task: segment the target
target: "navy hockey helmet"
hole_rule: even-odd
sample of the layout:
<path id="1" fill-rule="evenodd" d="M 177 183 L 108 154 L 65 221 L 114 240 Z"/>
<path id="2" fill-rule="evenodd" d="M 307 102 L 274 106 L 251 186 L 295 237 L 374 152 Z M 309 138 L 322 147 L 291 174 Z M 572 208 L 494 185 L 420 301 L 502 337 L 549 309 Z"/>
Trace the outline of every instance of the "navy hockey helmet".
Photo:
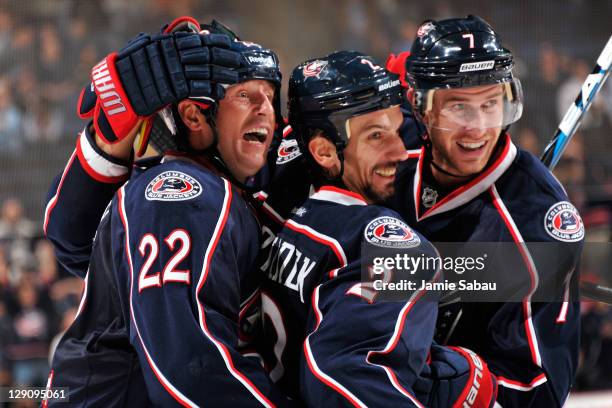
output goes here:
<path id="1" fill-rule="evenodd" d="M 340 153 L 350 138 L 347 122 L 351 117 L 401 104 L 402 94 L 399 78 L 379 65 L 372 57 L 357 51 L 337 51 L 325 57 L 306 61 L 295 68 L 289 80 L 289 122 L 296 130 L 302 146 L 306 145 L 314 130 L 322 130 L 335 144 Z"/>
<path id="2" fill-rule="evenodd" d="M 487 22 L 478 16 L 470 15 L 465 18 L 455 18 L 437 21 L 427 20 L 418 29 L 417 34 L 406 62 L 406 78 L 410 87 L 409 95 L 416 114 L 422 118 L 433 108 L 435 95 L 438 90 L 501 84 L 503 91 L 503 115 L 485 122 L 484 127 L 504 127 L 518 120 L 522 113 L 522 89 L 519 80 L 513 74 L 514 61 L 512 53 L 502 46 L 500 37 Z M 472 118 L 475 112 L 462 108 L 462 112 L 453 111 L 441 112 L 450 115 L 458 125 L 463 125 Z M 436 126 L 430 121 L 429 126 Z"/>
<path id="3" fill-rule="evenodd" d="M 279 64 L 278 56 L 272 50 L 265 48 L 258 44 L 250 42 L 242 41 L 236 38 L 233 42 L 231 49 L 240 53 L 241 57 L 241 67 L 236 70 L 239 78 L 239 82 L 259 79 L 271 82 L 275 88 L 275 95 L 273 105 L 275 112 L 277 126 L 282 127 L 283 119 L 281 109 L 281 95 L 280 95 L 282 76 Z"/>
<path id="4" fill-rule="evenodd" d="M 277 126 L 282 126 L 283 122 L 281 107 L 281 84 L 282 78 L 278 57 L 272 50 L 265 48 L 258 44 L 241 40 L 236 34 L 223 24 L 215 20 L 207 24 L 201 24 L 188 17 L 184 17 L 161 29 L 165 32 L 174 32 L 178 31 L 197 32 L 204 30 L 214 34 L 225 34 L 231 39 L 231 50 L 240 54 L 240 67 L 232 71 L 238 75 L 238 82 L 242 82 L 259 79 L 271 82 L 275 88 L 275 94 L 273 105 Z M 184 135 L 173 136 L 178 134 L 177 124 L 182 127 L 175 108 L 170 107 L 160 111 L 152 126 L 150 142 L 159 153 L 168 150 L 190 150 Z M 215 140 L 213 144 L 216 145 L 216 127 L 214 120 L 219 101 L 212 98 L 202 97 L 190 97 L 194 102 L 200 103 L 206 107 L 205 114 L 213 130 Z"/>

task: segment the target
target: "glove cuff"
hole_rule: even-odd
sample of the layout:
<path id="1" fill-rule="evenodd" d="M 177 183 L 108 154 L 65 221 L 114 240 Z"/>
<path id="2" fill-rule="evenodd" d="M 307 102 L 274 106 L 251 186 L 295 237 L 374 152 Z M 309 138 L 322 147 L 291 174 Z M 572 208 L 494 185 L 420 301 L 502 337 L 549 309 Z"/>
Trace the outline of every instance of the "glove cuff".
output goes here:
<path id="1" fill-rule="evenodd" d="M 98 181 L 105 183 L 117 183 L 125 181 L 129 174 L 130 166 L 130 162 L 118 159 L 111 156 L 102 151 L 97 145 L 92 134 L 89 130 L 89 124 L 80 134 L 77 141 L 77 155 L 82 166 L 89 176 Z"/>
<path id="2" fill-rule="evenodd" d="M 134 111 L 130 103 L 123 87 L 116 69 L 115 62 L 117 58 L 117 53 L 111 53 L 93 68 L 91 74 L 91 78 L 94 90 L 97 98 L 96 108 L 94 112 L 94 124 L 97 134 L 110 144 L 118 142 L 122 136 L 128 134 L 136 125 L 139 119 L 138 115 Z"/>

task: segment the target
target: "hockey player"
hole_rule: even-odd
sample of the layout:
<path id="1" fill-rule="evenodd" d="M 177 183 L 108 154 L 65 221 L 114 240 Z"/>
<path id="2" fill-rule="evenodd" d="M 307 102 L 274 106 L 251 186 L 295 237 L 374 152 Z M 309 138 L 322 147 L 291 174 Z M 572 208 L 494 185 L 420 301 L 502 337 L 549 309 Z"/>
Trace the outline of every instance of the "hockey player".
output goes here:
<path id="1" fill-rule="evenodd" d="M 50 387 L 67 387 L 70 404 L 80 406 L 199 406 L 273 406 L 287 403 L 257 361 L 239 353 L 239 320 L 247 317 L 247 307 L 257 287 L 252 272 L 259 246 L 259 225 L 243 198 L 240 186 L 263 166 L 279 114 L 280 72 L 276 55 L 270 50 L 231 38 L 212 25 L 213 34 L 200 34 L 200 23 L 190 18 L 180 18 L 158 36 L 140 35 L 118 54 L 112 54 L 92 70 L 92 87 L 85 89 L 80 102 L 80 113 L 94 117 L 94 126 L 85 129 L 47 207 L 45 217 L 45 232 L 58 245 L 59 260 L 77 275 L 85 276 L 86 288 L 77 317 L 60 342 L 54 356 L 49 381 Z M 90 241 L 102 211 L 116 188 L 127 178 L 128 168 L 114 157 L 104 153 L 94 139 L 103 140 L 111 151 L 130 150 L 133 129 L 170 103 L 180 151 L 164 156 L 163 161 L 133 169 L 130 179 L 119 190 L 101 218 L 92 250 Z M 78 201 L 85 193 L 92 206 L 84 210 Z M 69 233 L 80 234 L 82 239 L 62 239 Z M 70 216 L 80 225 L 71 232 Z"/>
<path id="2" fill-rule="evenodd" d="M 425 238 L 411 228 L 393 211 L 377 205 L 393 195 L 396 167 L 408 156 L 398 133 L 404 119 L 400 110 L 401 94 L 399 80 L 381 67 L 370 57 L 354 51 L 340 51 L 323 58 L 308 60 L 294 69 L 289 84 L 289 120 L 309 162 L 314 193 L 286 219 L 271 206 L 263 209 L 279 221 L 280 230 L 266 229 L 260 269 L 263 275 L 262 304 L 268 366 L 271 378 L 293 396 L 300 396 L 308 406 L 460 406 L 464 401 L 472 406 L 488 407 L 493 404 L 497 385 L 480 358 L 469 350 L 433 347 L 428 361 L 438 303 L 423 290 L 412 290 L 402 302 L 378 300 L 376 291 L 362 281 L 361 266 L 368 253 L 380 248 L 395 249 L 415 257 L 422 255 L 436 256 L 435 250 Z M 435 271 L 420 271 L 416 274 L 425 280 L 434 279 Z M 264 197 L 266 205 L 274 202 L 273 191 Z M 279 153 L 279 158 L 291 153 L 287 151 Z M 475 377 L 480 388 L 473 389 Z"/>
<path id="3" fill-rule="evenodd" d="M 569 393 L 578 363 L 579 319 L 579 303 L 568 296 L 577 290 L 578 264 L 584 230 L 580 216 L 557 180 L 535 157 L 515 146 L 507 132 L 508 126 L 520 118 L 522 110 L 522 97 L 520 83 L 513 73 L 513 57 L 510 51 L 502 47 L 499 37 L 485 21 L 475 15 L 462 18 L 425 22 L 420 27 L 405 66 L 409 88 L 408 92 L 415 113 L 426 128 L 421 149 L 412 151 L 398 173 L 393 207 L 414 227 L 433 242 L 510 242 L 517 246 L 513 256 L 521 260 L 522 267 L 510 270 L 505 259 L 496 259 L 497 277 L 511 277 L 522 288 L 527 288 L 520 303 L 456 303 L 440 308 L 438 327 L 439 340 L 471 348 L 486 360 L 500 383 L 498 401 L 503 407 L 543 407 L 562 406 Z M 558 253 L 558 263 L 546 263 L 528 249 L 528 242 L 545 242 L 563 244 L 564 250 Z M 542 292 L 549 293 L 551 303 L 538 303 L 531 301 Z"/>

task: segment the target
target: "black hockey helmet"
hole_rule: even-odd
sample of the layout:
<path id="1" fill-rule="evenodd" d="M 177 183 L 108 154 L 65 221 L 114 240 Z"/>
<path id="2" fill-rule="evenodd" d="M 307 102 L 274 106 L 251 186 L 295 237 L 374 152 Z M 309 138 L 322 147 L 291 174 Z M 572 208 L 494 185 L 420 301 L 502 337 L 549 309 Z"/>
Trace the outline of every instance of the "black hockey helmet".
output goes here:
<path id="1" fill-rule="evenodd" d="M 487 22 L 478 16 L 470 15 L 465 18 L 455 18 L 437 21 L 427 20 L 418 28 L 417 34 L 406 62 L 406 77 L 410 87 L 409 96 L 416 114 L 422 118 L 432 107 L 436 90 L 454 88 L 466 88 L 478 86 L 499 84 L 503 85 L 504 98 L 503 117 L 499 126 L 504 127 L 518 120 L 522 113 L 522 89 L 519 81 L 512 73 L 514 65 L 512 53 L 502 46 L 500 37 Z"/>
<path id="2" fill-rule="evenodd" d="M 302 146 L 306 145 L 314 130 L 322 130 L 335 144 L 340 153 L 344 148 L 350 136 L 347 132 L 347 120 L 355 116 L 401 104 L 402 92 L 398 77 L 388 72 L 371 57 L 358 51 L 337 51 L 325 57 L 305 61 L 294 69 L 289 80 L 289 122 L 296 131 Z"/>

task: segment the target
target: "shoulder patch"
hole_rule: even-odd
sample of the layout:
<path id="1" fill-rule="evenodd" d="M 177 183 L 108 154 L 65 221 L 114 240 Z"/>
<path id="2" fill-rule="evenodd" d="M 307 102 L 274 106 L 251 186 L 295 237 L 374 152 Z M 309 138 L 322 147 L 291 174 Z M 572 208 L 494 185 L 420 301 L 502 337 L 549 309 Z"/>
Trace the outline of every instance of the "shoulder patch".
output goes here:
<path id="1" fill-rule="evenodd" d="M 372 220 L 366 227 L 364 233 L 366 241 L 380 247 L 395 248 L 408 248 L 418 246 L 421 241 L 417 234 L 403 221 L 394 217 L 384 216 Z"/>
<path id="2" fill-rule="evenodd" d="M 552 237 L 560 241 L 569 242 L 576 242 L 582 240 L 584 236 L 584 224 L 576 208 L 570 203 L 566 201 L 561 201 L 551 206 L 546 213 L 544 220 L 544 227 L 547 233 Z"/>
<path id="3" fill-rule="evenodd" d="M 196 179 L 189 175 L 178 171 L 165 171 L 153 179 L 147 186 L 145 190 L 145 198 L 150 201 L 182 201 L 191 199 L 200 195 L 202 191 L 202 185 Z"/>
<path id="4" fill-rule="evenodd" d="M 302 154 L 298 146 L 298 143 L 296 139 L 283 139 L 278 148 L 277 152 L 277 156 L 276 163 L 281 164 L 286 163 L 298 157 Z"/>

